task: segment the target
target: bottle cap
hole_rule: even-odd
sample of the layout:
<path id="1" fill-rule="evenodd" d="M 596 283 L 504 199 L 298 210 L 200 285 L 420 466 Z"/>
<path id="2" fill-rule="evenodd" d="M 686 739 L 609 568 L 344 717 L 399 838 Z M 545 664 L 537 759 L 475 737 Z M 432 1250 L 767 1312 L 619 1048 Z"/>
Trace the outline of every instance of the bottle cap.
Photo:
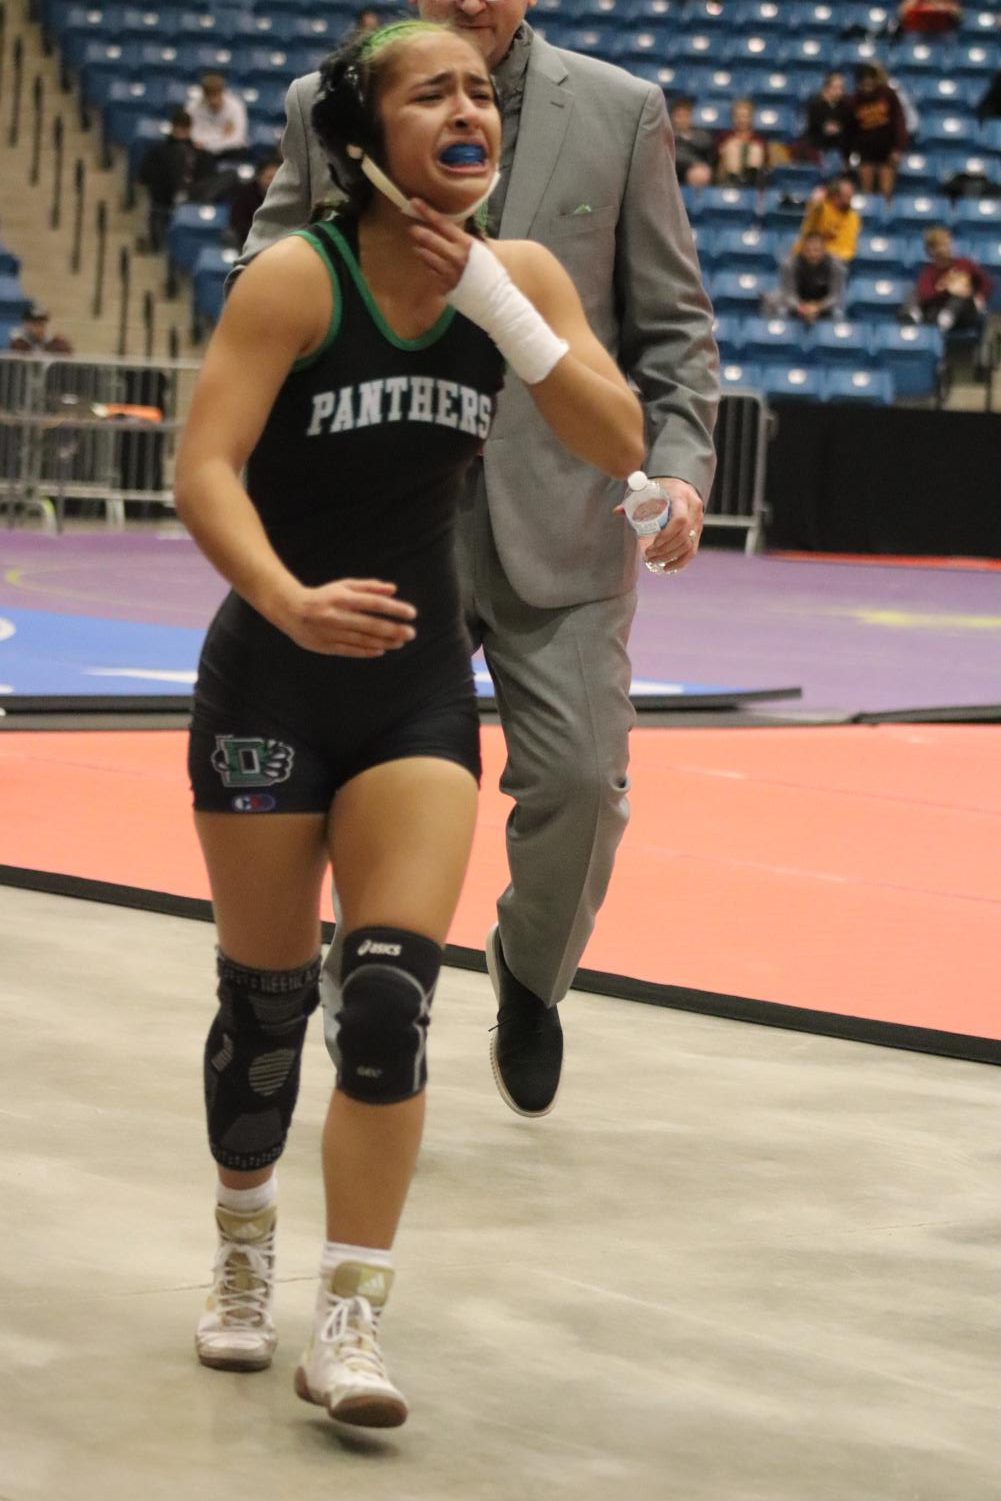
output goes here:
<path id="1" fill-rule="evenodd" d="M 626 482 L 628 487 L 632 490 L 637 492 L 646 488 L 650 482 L 646 474 L 642 470 L 637 470 L 629 475 Z"/>

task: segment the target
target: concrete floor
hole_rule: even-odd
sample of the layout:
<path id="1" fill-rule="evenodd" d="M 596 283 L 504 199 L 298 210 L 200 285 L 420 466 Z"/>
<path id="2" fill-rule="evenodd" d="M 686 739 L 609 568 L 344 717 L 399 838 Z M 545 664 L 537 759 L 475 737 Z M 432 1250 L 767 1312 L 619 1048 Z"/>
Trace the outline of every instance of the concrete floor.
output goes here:
<path id="1" fill-rule="evenodd" d="M 981 1067 L 576 995 L 565 1006 L 567 1081 L 554 1116 L 524 1123 L 500 1104 L 485 1056 L 491 1000 L 485 978 L 447 971 L 439 988 L 431 1047 L 432 1087 L 426 1147 L 398 1246 L 399 1275 L 384 1335 L 391 1370 L 412 1401 L 412 1420 L 394 1435 L 348 1439 L 291 1393 L 291 1375 L 309 1319 L 322 1222 L 316 1147 L 330 1076 L 314 1022 L 296 1130 L 281 1170 L 279 1350 L 272 1372 L 243 1377 L 204 1371 L 193 1361 L 191 1335 L 211 1257 L 211 1173 L 204 1145 L 198 1071 L 211 994 L 213 933 L 208 925 L 0 889 L 2 1183 L 8 1209 L 0 1269 L 0 1501 L 329 1501 L 802 1501 L 995 1501 L 1001 1491 L 997 1144 L 1001 1115 L 997 1072 Z"/>

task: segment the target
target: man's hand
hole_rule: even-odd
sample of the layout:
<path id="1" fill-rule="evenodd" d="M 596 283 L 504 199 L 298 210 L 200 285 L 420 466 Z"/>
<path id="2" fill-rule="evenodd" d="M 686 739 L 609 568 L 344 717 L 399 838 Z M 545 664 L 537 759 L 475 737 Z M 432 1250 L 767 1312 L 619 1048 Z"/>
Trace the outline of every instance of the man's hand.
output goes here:
<path id="1" fill-rule="evenodd" d="M 656 535 L 644 555 L 646 563 L 658 565 L 656 571 L 674 573 L 691 563 L 696 555 L 703 526 L 704 510 L 703 502 L 697 491 L 688 483 L 676 477 L 651 477 L 672 499 L 672 517 L 663 531 Z"/>

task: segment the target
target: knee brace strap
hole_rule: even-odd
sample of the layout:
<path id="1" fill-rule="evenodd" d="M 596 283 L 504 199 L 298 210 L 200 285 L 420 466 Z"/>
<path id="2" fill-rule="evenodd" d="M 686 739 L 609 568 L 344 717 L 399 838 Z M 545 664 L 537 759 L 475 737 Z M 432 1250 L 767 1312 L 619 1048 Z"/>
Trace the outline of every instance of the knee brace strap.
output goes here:
<path id="1" fill-rule="evenodd" d="M 427 1084 L 426 1045 L 431 1003 L 442 960 L 442 947 L 423 936 L 400 929 L 373 927 L 353 931 L 344 940 L 340 1005 L 336 1015 L 336 1046 L 340 1059 L 339 1086 L 346 1095 L 362 1103 L 381 1105 L 395 1104 L 419 1094 Z"/>
<path id="2" fill-rule="evenodd" d="M 210 1147 L 216 1162 L 235 1171 L 251 1171 L 273 1163 L 283 1151 L 298 1092 L 301 1056 L 309 1017 L 318 1003 L 319 958 L 296 970 L 256 970 L 239 965 L 218 953 L 218 1010 L 205 1046 L 204 1073 Z"/>

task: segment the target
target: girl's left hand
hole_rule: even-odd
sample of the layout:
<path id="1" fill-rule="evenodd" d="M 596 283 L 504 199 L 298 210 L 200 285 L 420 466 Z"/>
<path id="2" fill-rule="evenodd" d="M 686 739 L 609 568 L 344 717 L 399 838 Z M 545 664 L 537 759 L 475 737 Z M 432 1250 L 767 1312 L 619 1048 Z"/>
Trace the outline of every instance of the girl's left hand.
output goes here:
<path id="1" fill-rule="evenodd" d="M 442 294 L 450 293 L 460 280 L 467 262 L 472 239 L 462 227 L 435 210 L 422 200 L 415 198 L 410 202 L 421 218 L 409 226 L 408 232 L 417 256 L 432 272 Z"/>

